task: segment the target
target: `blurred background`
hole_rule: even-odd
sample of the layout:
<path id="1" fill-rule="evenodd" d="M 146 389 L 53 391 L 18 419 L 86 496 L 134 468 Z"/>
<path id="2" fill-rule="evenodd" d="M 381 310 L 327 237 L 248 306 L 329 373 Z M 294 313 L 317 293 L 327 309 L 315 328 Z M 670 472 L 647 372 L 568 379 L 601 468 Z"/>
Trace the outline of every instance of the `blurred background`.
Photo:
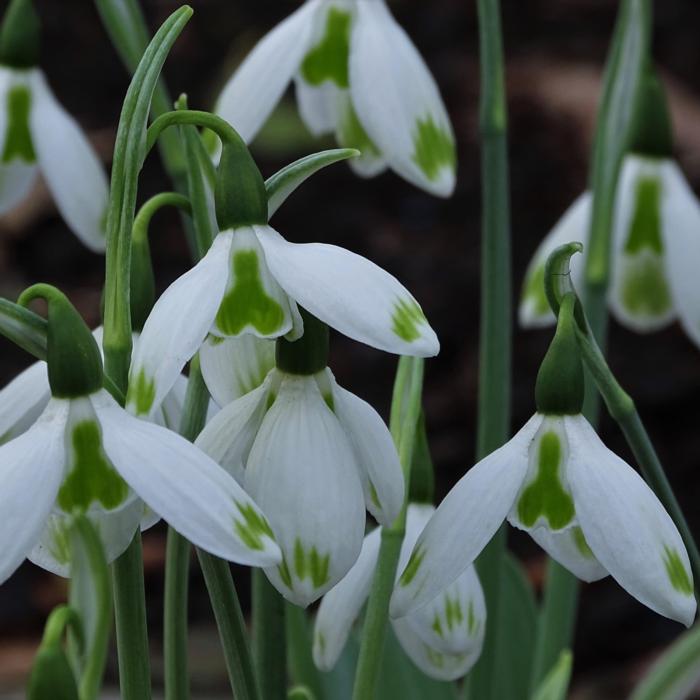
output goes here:
<path id="1" fill-rule="evenodd" d="M 450 201 L 434 199 L 389 173 L 370 181 L 356 179 L 345 165 L 335 165 L 304 185 L 275 216 L 273 223 L 289 240 L 334 242 L 366 256 L 401 279 L 421 303 L 443 344 L 439 357 L 426 363 L 425 409 L 436 468 L 438 501 L 472 463 L 475 447 L 479 289 L 480 191 L 477 110 L 479 83 L 475 2 L 460 0 L 395 0 L 389 4 L 436 76 L 456 129 L 459 151 L 458 188 Z M 514 312 L 526 265 L 540 240 L 585 185 L 601 73 L 618 3 L 613 0 L 502 0 L 508 79 L 514 280 Z M 700 533 L 699 413 L 700 353 L 676 326 L 642 338 L 611 323 L 609 362 L 623 385 L 634 396 L 692 528 Z M 83 126 L 109 169 L 117 121 L 128 79 L 91 3 L 84 0 L 35 0 L 43 22 L 42 66 L 58 99 Z M 575 644 L 574 698 L 622 698 L 659 652 L 681 632 L 681 627 L 641 606 L 609 579 L 583 587 Z M 39 182 L 28 201 L 0 221 L 0 295 L 14 300 L 22 289 L 37 281 L 51 282 L 65 291 L 91 325 L 98 325 L 104 260 L 84 249 L 61 221 L 43 183 Z M 172 93 L 187 92 L 192 108 L 210 108 L 223 82 L 258 39 L 300 3 L 275 0 L 189 0 L 196 12 L 165 65 L 165 74 Z M 654 39 L 655 55 L 670 96 L 678 159 L 696 193 L 700 191 L 700 60 L 697 39 L 700 3 L 681 0 L 657 2 Z M 0 698 L 12 698 L 22 688 L 48 611 L 63 598 L 66 583 L 27 563 L 0 590 Z M 396 358 L 334 335 L 331 366 L 340 383 L 372 403 L 387 418 Z M 195 563 L 192 568 L 190 613 L 194 697 L 226 696 L 227 678 L 204 585 Z M 296 157 L 332 144 L 310 138 L 299 120 L 290 94 L 252 147 L 265 177 Z M 518 427 L 532 414 L 534 379 L 551 332 L 515 330 L 512 428 Z M 188 267 L 188 252 L 177 216 L 166 212 L 153 221 L 151 239 L 160 292 Z M 144 544 L 154 675 L 158 687 L 165 531 L 160 527 L 146 533 Z M 538 591 L 541 587 L 545 558 L 529 539 L 511 529 L 508 535 Z M 32 359 L 1 338 L 0 381 L 4 385 Z M 154 152 L 141 177 L 140 200 L 170 187 Z M 142 0 L 151 29 L 179 5 L 173 0 Z M 604 415 L 600 431 L 608 446 L 633 463 L 622 437 L 610 419 Z M 244 606 L 248 605 L 248 572 L 235 569 Z M 112 659 L 106 677 L 113 683 L 117 669 Z"/>

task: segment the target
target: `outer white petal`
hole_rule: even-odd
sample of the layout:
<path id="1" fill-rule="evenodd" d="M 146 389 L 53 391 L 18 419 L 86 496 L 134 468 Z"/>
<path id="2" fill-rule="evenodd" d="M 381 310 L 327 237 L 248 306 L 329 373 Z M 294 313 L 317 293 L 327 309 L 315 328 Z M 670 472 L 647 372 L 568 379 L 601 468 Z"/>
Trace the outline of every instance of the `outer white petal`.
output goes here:
<path id="1" fill-rule="evenodd" d="M 440 505 L 417 541 L 408 564 L 397 583 L 391 602 L 391 617 L 401 617 L 426 604 L 455 580 L 471 564 L 505 519 L 513 504 L 527 471 L 529 445 L 543 417 L 535 414 L 510 441 L 472 467 L 452 489 Z"/>
<path id="2" fill-rule="evenodd" d="M 68 401 L 51 400 L 42 415 L 30 430 L 0 448 L 0 510 L 3 520 L 0 530 L 0 583 L 4 582 L 22 562 L 39 539 L 51 510 L 63 476 L 64 452 L 63 430 L 68 412 Z"/>
<path id="3" fill-rule="evenodd" d="M 241 336 L 222 339 L 211 335 L 206 339 L 199 352 L 202 374 L 211 395 L 218 405 L 222 407 L 243 396 L 262 384 L 268 373 L 275 365 L 275 341 L 258 338 L 250 333 Z"/>
<path id="4" fill-rule="evenodd" d="M 196 445 L 229 473 L 243 486 L 244 480 L 245 464 L 265 414 L 270 393 L 270 382 L 261 386 L 227 405 L 207 424 L 195 441 Z"/>
<path id="5" fill-rule="evenodd" d="M 216 555 L 238 563 L 261 566 L 280 561 L 279 549 L 270 535 L 265 517 L 251 499 L 226 472 L 190 442 L 169 430 L 136 418 L 120 408 L 107 392 L 101 391 L 91 397 L 103 430 L 103 445 L 106 453 L 124 479 L 149 506 L 192 543 Z"/>
<path id="6" fill-rule="evenodd" d="M 574 286 L 581 292 L 587 252 L 592 199 L 591 192 L 585 191 L 570 206 L 540 244 L 528 266 L 523 284 L 518 312 L 520 326 L 527 328 L 534 328 L 552 325 L 555 319 L 546 298 L 543 285 L 545 265 L 548 257 L 557 247 L 572 242 L 580 242 L 584 244 L 584 254 L 576 254 L 571 259 L 571 273 Z"/>
<path id="7" fill-rule="evenodd" d="M 425 357 L 437 355 L 439 343 L 416 300 L 394 277 L 367 259 L 336 246 L 324 244 L 294 244 L 288 242 L 270 226 L 255 226 L 256 232 L 264 250 L 269 269 L 286 292 L 302 306 L 327 324 L 351 338 L 388 352 Z"/>
<path id="8" fill-rule="evenodd" d="M 576 526 L 559 532 L 553 532 L 544 527 L 539 527 L 529 531 L 532 538 L 554 559 L 580 579 L 587 582 L 596 581 L 607 576 L 608 572 L 598 561 L 588 546 L 582 531 L 580 527 Z"/>
<path id="9" fill-rule="evenodd" d="M 383 525 L 390 525 L 398 515 L 404 500 L 405 485 L 400 461 L 389 430 L 379 414 L 366 402 L 338 385 L 328 369 L 332 386 L 333 408 L 352 445 L 360 471 L 367 510 Z"/>
<path id="10" fill-rule="evenodd" d="M 28 83 L 28 74 L 24 71 L 15 71 L 0 65 L 0 216 L 12 209 L 26 198 L 36 178 L 37 166 L 35 161 L 28 162 L 21 158 L 16 157 L 4 163 L 6 141 L 9 124 L 8 114 L 9 110 L 9 90 L 16 85 L 25 86 L 31 92 Z"/>
<path id="11" fill-rule="evenodd" d="M 177 379 L 186 362 L 196 353 L 211 327 L 225 289 L 229 270 L 229 257 L 232 235 L 231 231 L 218 234 L 206 255 L 197 265 L 171 284 L 156 302 L 145 324 L 132 358 L 127 405 L 135 414 L 152 416 Z"/>
<path id="12" fill-rule="evenodd" d="M 477 648 L 472 651 L 459 654 L 447 654 L 439 651 L 426 644 L 415 632 L 406 618 L 392 620 L 393 627 L 399 642 L 405 652 L 422 672 L 432 678 L 443 681 L 450 681 L 455 680 L 465 675 L 478 659 L 481 651 L 481 647 Z"/>
<path id="13" fill-rule="evenodd" d="M 624 160 L 617 188 L 612 264 L 612 274 L 609 296 L 611 310 L 621 324 L 641 333 L 657 330 L 669 324 L 675 316 L 675 311 L 665 257 L 664 234 L 662 211 L 667 195 L 662 170 L 662 160 L 629 155 Z M 637 241 L 636 247 L 633 236 L 634 226 L 638 226 L 637 217 L 642 219 L 644 228 L 656 226 L 662 249 L 660 253 L 647 243 Z M 645 202 L 639 190 L 642 186 L 656 182 L 658 189 L 657 209 L 653 212 L 647 209 L 654 203 Z M 659 219 L 654 223 L 653 213 Z"/>
<path id="14" fill-rule="evenodd" d="M 297 605 L 307 606 L 336 584 L 350 569 L 359 555 L 364 534 L 365 512 L 362 490 L 351 447 L 336 417 L 326 404 L 313 378 L 285 375 L 276 399 L 266 415 L 249 456 L 245 474 L 246 489 L 267 513 L 283 553 L 283 566 L 265 569 L 269 579 L 286 598 Z"/>
<path id="15" fill-rule="evenodd" d="M 0 445 L 21 434 L 31 427 L 45 408 L 51 396 L 47 372 L 46 362 L 36 362 L 22 372 L 5 387 L 0 392 Z"/>
<path id="16" fill-rule="evenodd" d="M 335 665 L 346 643 L 353 624 L 360 612 L 369 594 L 374 574 L 381 541 L 381 528 L 377 528 L 365 537 L 359 557 L 346 576 L 323 597 L 315 620 L 313 640 L 313 656 L 315 664 L 321 671 L 330 671 Z"/>
<path id="17" fill-rule="evenodd" d="M 33 100 L 30 122 L 34 146 L 41 171 L 63 217 L 73 231 L 88 248 L 101 253 L 105 247 L 105 228 L 108 193 L 107 179 L 101 163 L 78 125 L 57 102 L 40 71 L 34 70 L 32 76 Z"/>
<path id="18" fill-rule="evenodd" d="M 684 544 L 669 515 L 640 475 L 621 459 L 605 447 L 591 426 L 582 416 L 566 417 L 571 453 L 568 471 L 581 527 L 594 555 L 624 589 L 652 610 L 690 626 L 695 616 L 696 607 L 689 561 Z"/>
<path id="19" fill-rule="evenodd" d="M 217 101 L 215 111 L 235 128 L 246 142 L 251 142 L 282 96 L 292 77 L 295 73 L 309 45 L 313 27 L 313 16 L 320 4 L 318 0 L 309 0 L 264 36 L 242 63 L 225 86 Z"/>
<path id="20" fill-rule="evenodd" d="M 395 171 L 410 182 L 438 196 L 448 196 L 453 192 L 455 183 L 455 150 L 454 137 L 449 119 L 436 84 L 422 58 L 403 29 L 397 24 L 383 0 L 356 3 L 357 17 L 352 34 L 349 66 L 352 101 L 360 121 L 369 136 Z"/>
<path id="21" fill-rule="evenodd" d="M 700 204 L 675 162 L 666 160 L 661 167 L 665 197 L 662 206 L 662 219 L 667 268 L 673 296 L 673 302 L 680 322 L 685 331 L 696 344 L 700 346 L 700 287 L 697 283 L 697 270 L 696 261 L 700 259 Z"/>

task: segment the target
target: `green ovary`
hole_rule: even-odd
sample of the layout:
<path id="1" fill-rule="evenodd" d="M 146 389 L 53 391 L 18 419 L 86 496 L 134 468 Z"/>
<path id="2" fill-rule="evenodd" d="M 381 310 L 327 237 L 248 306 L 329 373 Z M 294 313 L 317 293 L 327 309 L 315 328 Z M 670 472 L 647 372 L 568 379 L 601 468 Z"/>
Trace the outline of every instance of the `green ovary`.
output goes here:
<path id="1" fill-rule="evenodd" d="M 234 518 L 234 525 L 235 531 L 247 547 L 254 550 L 263 550 L 265 546 L 264 541 L 264 537 L 274 541 L 274 535 L 270 526 L 266 519 L 260 514 L 255 509 L 251 504 L 235 502 L 242 519 Z"/>
<path id="2" fill-rule="evenodd" d="M 137 415 L 144 415 L 149 412 L 155 399 L 156 389 L 154 380 L 147 377 L 143 368 L 139 372 L 135 382 L 130 382 L 127 394 L 127 403 L 135 407 Z"/>
<path id="3" fill-rule="evenodd" d="M 94 421 L 88 420 L 76 424 L 73 429 L 72 438 L 74 460 L 58 493 L 57 501 L 60 508 L 66 512 L 85 512 L 93 502 L 99 502 L 105 509 L 110 510 L 122 504 L 128 496 L 128 487 L 107 459 L 102 447 L 99 427 Z"/>
<path id="4" fill-rule="evenodd" d="M 317 86 L 328 80 L 333 82 L 340 88 L 349 88 L 348 66 L 351 14 L 332 6 L 328 11 L 324 36 L 318 44 L 308 52 L 301 65 L 301 73 L 303 77 L 309 84 Z"/>
<path id="5" fill-rule="evenodd" d="M 533 310 L 536 315 L 541 316 L 547 314 L 550 309 L 546 296 L 544 287 L 545 275 L 545 268 L 544 264 L 539 264 L 532 273 L 527 276 L 524 286 L 523 293 L 523 301 L 530 301 L 533 306 Z"/>
<path id="6" fill-rule="evenodd" d="M 401 299 L 395 302 L 394 309 L 392 316 L 392 329 L 395 334 L 403 340 L 407 342 L 412 342 L 419 338 L 421 334 L 419 328 L 422 324 L 427 324 L 427 321 L 419 305 L 415 301 Z"/>
<path id="7" fill-rule="evenodd" d="M 442 169 L 446 167 L 454 171 L 456 164 L 455 144 L 449 132 L 436 124 L 432 116 L 428 116 L 425 120 L 418 120 L 413 136 L 414 148 L 413 160 L 425 175 L 430 182 L 438 178 Z"/>
<path id="8" fill-rule="evenodd" d="M 267 294 L 262 283 L 258 253 L 254 249 L 235 252 L 232 262 L 234 285 L 226 294 L 217 312 L 216 325 L 225 335 L 237 335 L 247 327 L 251 326 L 262 335 L 271 335 L 282 328 L 286 316 L 281 305 Z"/>
<path id="9" fill-rule="evenodd" d="M 566 526 L 573 520 L 575 513 L 573 499 L 564 489 L 559 478 L 559 473 L 562 460 L 562 448 L 559 436 L 554 432 L 550 431 L 543 434 L 539 443 L 539 449 L 536 479 L 522 492 L 517 505 L 518 517 L 525 527 L 532 527 L 540 517 L 544 517 L 552 530 L 558 530 Z"/>
<path id="10" fill-rule="evenodd" d="M 15 86 L 7 92 L 7 124 L 2 159 L 2 163 L 10 163 L 17 158 L 29 164 L 36 162 L 36 156 L 29 127 L 29 117 L 32 97 L 29 89 L 24 86 Z"/>
<path id="11" fill-rule="evenodd" d="M 685 595 L 693 595 L 693 584 L 692 579 L 683 562 L 678 551 L 665 545 L 664 548 L 664 563 L 668 577 L 674 589 Z"/>

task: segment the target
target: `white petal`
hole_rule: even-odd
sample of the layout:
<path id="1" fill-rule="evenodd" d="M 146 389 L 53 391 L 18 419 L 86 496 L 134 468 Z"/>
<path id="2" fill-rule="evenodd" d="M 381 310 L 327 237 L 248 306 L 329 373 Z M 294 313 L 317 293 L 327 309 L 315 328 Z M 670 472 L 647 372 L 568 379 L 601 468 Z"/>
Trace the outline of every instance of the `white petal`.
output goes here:
<path id="1" fill-rule="evenodd" d="M 291 244 L 269 226 L 256 226 L 256 231 L 263 248 L 270 271 L 289 295 L 318 318 L 347 336 L 382 350 L 399 354 L 419 356 L 435 356 L 439 350 L 439 342 L 416 300 L 394 277 L 367 259 L 335 246 L 324 244 Z"/>
<path id="2" fill-rule="evenodd" d="M 359 557 L 346 576 L 323 597 L 315 620 L 313 639 L 313 656 L 315 664 L 321 671 L 330 671 L 335 665 L 346 643 L 353 624 L 360 612 L 370 592 L 381 542 L 381 528 L 377 528 L 365 537 Z"/>
<path id="3" fill-rule="evenodd" d="M 211 395 L 218 405 L 222 407 L 250 392 L 261 385 L 268 373 L 275 366 L 275 341 L 262 339 L 250 334 L 239 336 L 224 339 L 210 335 L 203 344 L 199 353 L 202 375 Z"/>
<path id="4" fill-rule="evenodd" d="M 592 551 L 600 562 L 629 593 L 654 611 L 690 626 L 695 616 L 696 604 L 689 561 L 684 544 L 673 522 L 657 498 L 638 473 L 604 446 L 593 429 L 582 416 L 566 418 L 571 453 L 569 477 L 574 494 L 580 525 Z"/>
<path id="5" fill-rule="evenodd" d="M 127 407 L 138 415 L 152 415 L 178 378 L 186 362 L 196 353 L 210 329 L 223 295 L 229 271 L 229 254 L 232 236 L 230 231 L 218 235 L 204 258 L 194 267 L 170 285 L 156 302 L 145 324 L 132 359 L 127 400 Z"/>
<path id="6" fill-rule="evenodd" d="M 580 242 L 584 244 L 584 253 L 572 256 L 570 265 L 573 284 L 580 294 L 583 290 L 583 277 L 587 252 L 592 199 L 591 192 L 585 191 L 570 206 L 540 244 L 528 266 L 523 284 L 518 312 L 520 325 L 525 328 L 534 328 L 547 326 L 553 324 L 555 319 L 545 296 L 543 283 L 547 258 L 557 247 L 572 242 Z"/>
<path id="7" fill-rule="evenodd" d="M 617 187 L 615 222 L 612 261 L 612 275 L 609 296 L 611 310 L 619 322 L 637 332 L 648 332 L 660 329 L 672 321 L 675 315 L 671 289 L 666 269 L 665 251 L 662 212 L 664 201 L 667 197 L 661 166 L 664 161 L 629 155 L 625 158 Z"/>
<path id="8" fill-rule="evenodd" d="M 29 115 L 32 97 L 27 74 L 23 71 L 16 71 L 0 66 L 0 215 L 5 214 L 26 198 L 36 178 L 37 169 L 36 160 L 29 128 Z M 8 136 L 11 132 L 20 136 L 20 143 L 24 146 L 30 146 L 28 153 L 22 148 L 17 150 L 17 141 L 8 144 Z M 27 118 L 19 124 L 10 120 L 10 104 L 14 104 L 14 119 L 25 117 Z M 27 108 L 18 112 L 16 107 L 18 96 L 20 103 Z M 22 140 L 23 135 L 27 141 Z"/>
<path id="9" fill-rule="evenodd" d="M 248 565 L 270 565 L 280 560 L 279 550 L 272 537 L 265 517 L 250 498 L 226 472 L 190 442 L 169 430 L 136 418 L 121 409 L 107 392 L 101 391 L 91 397 L 103 428 L 103 442 L 105 451 L 123 477 L 141 498 L 173 527 L 194 544 L 217 556 Z"/>
<path id="10" fill-rule="evenodd" d="M 297 74 L 295 78 L 296 96 L 300 114 L 306 126 L 314 136 L 318 136 L 335 131 L 337 120 L 338 98 L 339 89 L 334 83 L 326 82 L 318 86 L 312 86 Z"/>
<path id="11" fill-rule="evenodd" d="M 697 268 L 696 261 L 700 259 L 700 204 L 677 165 L 671 161 L 665 161 L 661 168 L 665 196 L 662 207 L 663 229 L 668 274 L 673 294 L 673 302 L 681 324 L 686 332 L 696 344 L 700 346 L 700 287 L 697 283 Z"/>
<path id="12" fill-rule="evenodd" d="M 580 527 L 576 526 L 559 532 L 553 532 L 544 527 L 536 528 L 529 533 L 534 540 L 554 559 L 580 579 L 587 582 L 595 581 L 607 576 L 608 572 L 598 561 L 588 545 Z"/>
<path id="13" fill-rule="evenodd" d="M 215 112 L 230 123 L 248 144 L 254 138 L 282 96 L 292 77 L 296 72 L 310 42 L 313 26 L 313 16 L 319 6 L 318 0 L 309 0 L 262 38 L 239 67 L 225 86 L 217 101 Z"/>
<path id="14" fill-rule="evenodd" d="M 403 504 L 405 487 L 402 469 L 397 452 L 387 426 L 377 412 L 366 402 L 338 385 L 328 369 L 332 386 L 333 408 L 346 434 L 355 453 L 357 463 L 361 470 L 360 475 L 364 490 L 366 507 L 382 525 L 390 525 L 398 515 Z"/>
<path id="15" fill-rule="evenodd" d="M 187 389 L 187 377 L 181 374 L 177 378 L 172 388 L 165 397 L 160 405 L 157 409 L 152 417 L 153 422 L 176 432 L 180 431 L 179 430 Z"/>
<path id="16" fill-rule="evenodd" d="M 452 681 L 464 676 L 479 658 L 481 648 L 461 654 L 447 654 L 439 651 L 426 644 L 415 632 L 406 618 L 392 620 L 393 627 L 399 642 L 405 652 L 422 672 L 434 679 L 444 681 Z"/>
<path id="17" fill-rule="evenodd" d="M 541 421 L 541 416 L 535 414 L 510 441 L 472 467 L 452 489 L 440 505 L 421 535 L 394 591 L 391 603 L 391 617 L 401 617 L 427 603 L 454 581 L 475 559 L 505 519 L 514 502 L 527 470 L 529 445 Z"/>
<path id="18" fill-rule="evenodd" d="M 105 247 L 105 229 L 108 192 L 107 180 L 102 164 L 74 119 L 67 114 L 52 94 L 42 73 L 37 70 L 32 74 L 33 100 L 31 115 L 31 127 L 35 150 L 41 171 L 64 220 L 87 247 L 100 253 Z"/>
<path id="19" fill-rule="evenodd" d="M 269 579 L 286 598 L 297 605 L 306 606 L 321 596 L 347 573 L 358 557 L 364 533 L 365 513 L 362 490 L 351 447 L 336 417 L 326 404 L 313 378 L 285 375 L 274 403 L 267 413 L 249 456 L 245 474 L 246 488 L 268 514 L 284 556 L 283 566 L 265 569 Z"/>
<path id="20" fill-rule="evenodd" d="M 244 479 L 245 464 L 265 414 L 270 392 L 270 381 L 225 406 L 205 427 L 195 441 L 196 445 L 229 473 L 243 486 Z"/>
<path id="21" fill-rule="evenodd" d="M 274 338 L 286 335 L 294 328 L 294 314 L 291 301 L 270 272 L 266 263 L 264 254 L 255 231 L 259 227 L 240 227 L 233 232 L 230 257 L 230 270 L 225 293 L 211 330 L 217 336 L 237 336 L 243 333 L 252 333 L 261 338 Z"/>
<path id="22" fill-rule="evenodd" d="M 63 474 L 64 447 L 63 432 L 68 410 L 68 401 L 52 400 L 42 415 L 30 430 L 14 440 L 0 447 L 0 508 L 3 520 L 0 530 L 0 583 L 4 582 L 22 562 L 39 539 L 54 502 Z"/>
<path id="23" fill-rule="evenodd" d="M 45 408 L 51 396 L 47 372 L 46 362 L 36 362 L 23 371 L 5 387 L 0 392 L 0 445 L 21 434 L 31 427 Z"/>
<path id="24" fill-rule="evenodd" d="M 455 183 L 455 143 L 450 121 L 434 80 L 420 55 L 402 28 L 397 24 L 383 0 L 356 3 L 357 19 L 352 32 L 350 59 L 350 89 L 354 106 L 361 123 L 369 136 L 395 171 L 410 182 L 438 196 L 448 196 L 453 192 Z"/>
<path id="25" fill-rule="evenodd" d="M 362 177 L 372 177 L 384 171 L 387 167 L 386 161 L 379 147 L 371 140 L 361 123 L 354 108 L 350 95 L 347 91 L 341 91 L 337 97 L 338 102 L 336 108 L 337 114 L 336 139 L 339 146 L 347 148 L 355 148 L 360 151 L 361 155 L 348 161 L 351 168 L 356 174 Z"/>

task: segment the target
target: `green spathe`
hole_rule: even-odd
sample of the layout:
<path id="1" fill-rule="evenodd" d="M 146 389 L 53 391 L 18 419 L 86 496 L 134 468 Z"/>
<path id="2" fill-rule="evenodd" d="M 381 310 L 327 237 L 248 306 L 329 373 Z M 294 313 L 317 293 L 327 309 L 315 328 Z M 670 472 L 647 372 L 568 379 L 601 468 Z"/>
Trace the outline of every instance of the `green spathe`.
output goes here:
<path id="1" fill-rule="evenodd" d="M 425 175 L 429 181 L 434 181 L 439 178 L 441 171 L 446 168 L 454 172 L 456 165 L 456 155 L 453 137 L 447 129 L 438 125 L 431 114 L 425 118 L 417 120 L 415 130 L 413 134 L 414 148 L 413 160 Z"/>
<path id="2" fill-rule="evenodd" d="M 0 30 L 0 64 L 14 68 L 24 69 L 35 67 L 39 63 L 40 47 L 40 20 L 31 0 L 12 0 L 3 18 Z"/>
<path id="3" fill-rule="evenodd" d="M 533 527 L 540 518 L 546 519 L 551 530 L 560 530 L 569 524 L 576 514 L 572 497 L 564 488 L 560 479 L 563 464 L 564 452 L 559 435 L 553 431 L 546 431 L 539 439 L 537 459 L 537 470 L 535 478 L 523 491 L 518 500 L 517 511 L 519 520 L 528 528 Z"/>
<path id="4" fill-rule="evenodd" d="M 349 88 L 348 63 L 350 40 L 351 14 L 336 7 L 331 7 L 327 12 L 325 31 L 321 41 L 307 53 L 301 65 L 301 75 L 311 85 L 318 86 L 327 81 L 333 82 L 340 88 L 345 89 Z"/>
<path id="5" fill-rule="evenodd" d="M 75 398 L 88 395 L 101 389 L 103 385 L 103 374 L 102 361 L 99 349 L 90 331 L 81 317 L 64 294 L 54 287 L 46 284 L 37 284 L 25 290 L 17 301 L 20 306 L 27 306 L 33 299 L 44 298 L 48 306 L 47 358 L 49 382 L 53 396 L 57 398 Z"/>
<path id="6" fill-rule="evenodd" d="M 2 163 L 10 163 L 17 159 L 27 164 L 31 164 L 37 161 L 29 125 L 29 121 L 32 96 L 28 87 L 24 85 L 14 85 L 8 92 L 6 97 L 7 121 L 2 159 Z"/>

